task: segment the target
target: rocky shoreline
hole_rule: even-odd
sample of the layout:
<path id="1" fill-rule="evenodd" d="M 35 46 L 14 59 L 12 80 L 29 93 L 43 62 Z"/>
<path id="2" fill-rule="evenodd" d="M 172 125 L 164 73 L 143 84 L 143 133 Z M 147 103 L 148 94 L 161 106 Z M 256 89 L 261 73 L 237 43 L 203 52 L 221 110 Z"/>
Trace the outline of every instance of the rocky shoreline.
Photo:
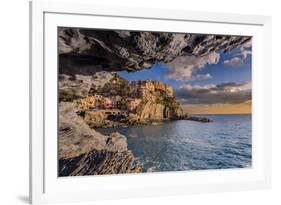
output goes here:
<path id="1" fill-rule="evenodd" d="M 127 142 L 126 137 L 118 133 L 113 133 L 108 136 L 95 131 L 96 130 L 90 128 L 76 113 L 77 108 L 74 103 L 66 102 L 61 102 L 59 105 L 59 136 L 58 140 L 59 154 L 59 165 L 58 176 L 75 176 L 84 175 L 107 174 L 132 173 L 137 173 L 142 172 L 142 168 L 139 164 L 136 157 L 133 154 L 127 147 Z"/>
<path id="2" fill-rule="evenodd" d="M 184 120 L 189 120 L 206 123 L 207 122 L 213 122 L 209 119 L 204 117 L 196 117 L 188 115 L 184 115 L 171 119 L 153 119 L 142 121 L 125 120 L 122 116 L 123 121 L 118 121 L 120 118 L 116 116 L 115 121 L 108 120 L 107 123 L 102 125 L 96 118 L 88 118 L 85 120 L 86 113 L 82 118 L 79 108 L 76 103 L 70 102 L 60 102 L 59 107 L 59 167 L 58 176 L 65 176 L 91 175 L 102 174 L 136 173 L 142 172 L 142 168 L 136 157 L 134 155 L 127 147 L 127 142 L 126 137 L 118 133 L 112 133 L 107 136 L 98 132 L 93 128 L 125 127 L 135 125 L 147 125 L 149 124 L 156 125 L 161 122 L 165 121 Z M 98 122 L 99 126 L 93 126 L 93 122 Z"/>
<path id="3" fill-rule="evenodd" d="M 149 119 L 141 120 L 134 115 L 134 116 L 127 114 L 129 113 L 123 114 L 115 114 L 117 115 L 109 114 L 110 115 L 105 114 L 105 111 L 103 114 L 89 111 L 87 111 L 82 114 L 81 113 L 77 114 L 82 117 L 87 124 L 93 129 L 98 128 L 106 128 L 121 127 L 125 127 L 137 125 L 147 125 L 155 123 L 157 123 L 165 121 L 188 120 L 193 121 L 204 123 L 213 122 L 213 120 L 209 118 L 205 117 L 200 117 L 194 116 L 187 114 L 185 114 L 181 116 L 176 116 L 172 118 L 168 119 L 169 118 L 159 119 Z M 98 120 L 96 119 L 99 118 Z"/>

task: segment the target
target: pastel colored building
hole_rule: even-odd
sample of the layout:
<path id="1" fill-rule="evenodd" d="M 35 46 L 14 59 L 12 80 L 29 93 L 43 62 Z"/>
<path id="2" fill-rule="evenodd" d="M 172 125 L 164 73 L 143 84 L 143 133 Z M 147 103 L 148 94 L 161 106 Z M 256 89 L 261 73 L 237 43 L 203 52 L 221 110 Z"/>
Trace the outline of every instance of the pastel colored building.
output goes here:
<path id="1" fill-rule="evenodd" d="M 139 105 L 141 101 L 140 99 L 130 99 L 128 102 L 127 107 L 128 105 L 128 110 L 131 111 L 135 110 Z"/>
<path id="2" fill-rule="evenodd" d="M 96 107 L 96 98 L 93 96 L 89 96 L 80 100 L 80 107 L 83 109 L 92 109 Z"/>
<path id="3" fill-rule="evenodd" d="M 101 106 L 106 109 L 111 108 L 113 107 L 113 103 L 111 99 L 108 97 L 103 97 L 101 100 Z"/>

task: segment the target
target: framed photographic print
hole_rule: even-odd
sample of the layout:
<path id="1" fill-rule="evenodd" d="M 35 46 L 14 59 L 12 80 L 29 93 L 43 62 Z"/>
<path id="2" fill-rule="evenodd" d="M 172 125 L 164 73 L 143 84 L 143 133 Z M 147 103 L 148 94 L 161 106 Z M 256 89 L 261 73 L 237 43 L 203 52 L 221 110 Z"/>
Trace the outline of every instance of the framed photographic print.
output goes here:
<path id="1" fill-rule="evenodd" d="M 270 17 L 261 16 L 149 9 L 106 7 L 89 4 L 36 1 L 30 3 L 30 58 L 30 110 L 30 199 L 33 204 L 121 198 L 169 195 L 196 193 L 245 190 L 270 187 L 271 157 L 271 90 L 270 83 L 271 61 L 271 21 Z"/>

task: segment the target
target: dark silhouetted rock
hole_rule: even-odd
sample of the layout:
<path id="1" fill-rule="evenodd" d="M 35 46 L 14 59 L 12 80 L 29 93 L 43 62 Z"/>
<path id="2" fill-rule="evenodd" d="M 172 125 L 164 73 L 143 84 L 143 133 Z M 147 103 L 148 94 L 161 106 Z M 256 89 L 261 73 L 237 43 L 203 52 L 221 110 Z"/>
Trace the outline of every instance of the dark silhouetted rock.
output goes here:
<path id="1" fill-rule="evenodd" d="M 195 121 L 205 123 L 209 122 L 213 122 L 214 121 L 208 118 L 204 117 L 188 116 L 190 117 L 186 117 L 183 119 L 188 120 Z"/>
<path id="2" fill-rule="evenodd" d="M 154 64 L 159 62 L 168 63 L 180 56 L 203 56 L 215 51 L 223 50 L 228 51 L 248 41 L 251 37 L 236 36 L 206 35 L 192 34 L 188 33 L 180 34 L 169 33 L 149 32 L 112 31 L 108 31 L 88 29 L 59 28 L 59 61 L 60 73 L 71 75 L 79 74 L 82 75 L 90 75 L 94 74 L 98 71 L 118 71 L 122 70 L 133 71 L 149 68 Z"/>

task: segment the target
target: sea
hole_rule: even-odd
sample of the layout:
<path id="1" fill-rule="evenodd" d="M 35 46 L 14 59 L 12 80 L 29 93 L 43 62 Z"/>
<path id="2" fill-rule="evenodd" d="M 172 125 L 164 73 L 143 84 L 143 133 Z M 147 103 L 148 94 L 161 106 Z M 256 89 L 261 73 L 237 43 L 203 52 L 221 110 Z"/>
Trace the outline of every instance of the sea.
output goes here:
<path id="1" fill-rule="evenodd" d="M 252 140 L 251 124 L 252 118 L 251 114 L 236 114 L 232 115 L 229 114 L 225 115 L 194 115 L 211 118 L 214 122 L 206 123 L 186 120 L 166 121 L 151 125 L 139 125 L 126 127 L 112 128 L 104 128 L 96 130 L 104 134 L 108 134 L 114 132 L 118 132 L 126 136 L 129 148 L 138 159 L 138 161 L 142 166 L 145 172 L 179 171 L 194 170 L 219 169 L 240 168 L 246 168 L 251 167 L 252 157 Z"/>

